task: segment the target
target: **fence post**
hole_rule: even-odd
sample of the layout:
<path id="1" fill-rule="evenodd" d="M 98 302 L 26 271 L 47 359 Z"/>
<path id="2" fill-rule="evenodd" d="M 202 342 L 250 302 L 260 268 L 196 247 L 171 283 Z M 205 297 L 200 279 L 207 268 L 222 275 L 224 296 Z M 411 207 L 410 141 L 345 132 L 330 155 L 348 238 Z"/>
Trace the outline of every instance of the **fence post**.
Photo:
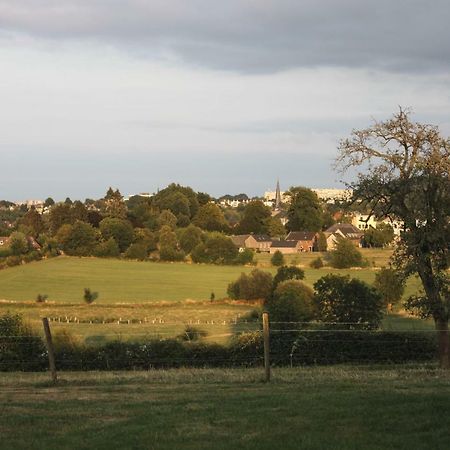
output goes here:
<path id="1" fill-rule="evenodd" d="M 47 351 L 48 351 L 49 366 L 52 380 L 55 384 L 57 381 L 57 376 L 55 360 L 54 350 L 51 333 L 48 318 L 44 317 L 42 319 L 44 330 L 46 342 Z"/>
<path id="2" fill-rule="evenodd" d="M 269 321 L 269 315 L 267 312 L 263 312 L 262 316 L 263 320 L 263 328 L 264 350 L 264 358 L 265 378 L 265 382 L 270 382 L 271 371 L 270 370 L 270 344 Z"/>

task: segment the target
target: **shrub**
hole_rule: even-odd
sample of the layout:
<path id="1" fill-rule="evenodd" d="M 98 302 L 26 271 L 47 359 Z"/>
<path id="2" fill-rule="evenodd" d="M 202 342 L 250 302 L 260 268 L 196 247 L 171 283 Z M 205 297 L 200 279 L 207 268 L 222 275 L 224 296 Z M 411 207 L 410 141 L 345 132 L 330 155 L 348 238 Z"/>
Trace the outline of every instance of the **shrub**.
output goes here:
<path id="1" fill-rule="evenodd" d="M 99 257 L 104 257 L 106 258 L 110 257 L 112 258 L 121 256 L 120 255 L 120 250 L 116 240 L 112 237 L 107 240 L 97 245 L 94 251 L 94 256 Z"/>
<path id="2" fill-rule="evenodd" d="M 317 257 L 317 258 L 311 261 L 310 266 L 311 268 L 318 269 L 322 268 L 324 265 L 323 261 L 321 257 Z"/>
<path id="3" fill-rule="evenodd" d="M 195 247 L 191 254 L 192 262 L 201 263 L 226 264 L 235 264 L 238 257 L 238 250 L 229 237 L 219 233 L 210 233 L 205 242 L 200 244 Z"/>
<path id="4" fill-rule="evenodd" d="M 343 239 L 338 239 L 335 249 L 329 252 L 328 258 L 331 266 L 335 268 L 341 268 L 360 267 L 365 264 L 362 257 L 362 254 L 350 240 L 342 238 Z"/>
<path id="5" fill-rule="evenodd" d="M 183 333 L 178 336 L 179 339 L 186 341 L 195 341 L 207 336 L 208 334 L 206 331 L 190 325 L 187 325 L 185 328 Z"/>
<path id="6" fill-rule="evenodd" d="M 271 263 L 272 265 L 277 267 L 279 266 L 283 266 L 285 263 L 285 259 L 283 254 L 278 250 L 277 249 L 271 258 Z"/>
<path id="7" fill-rule="evenodd" d="M 160 254 L 160 260 L 165 261 L 182 261 L 185 259 L 185 255 L 183 251 L 177 249 L 171 246 L 161 246 L 159 254 Z"/>
<path id="8" fill-rule="evenodd" d="M 86 303 L 89 304 L 93 303 L 98 297 L 98 293 L 96 292 L 92 292 L 89 288 L 85 288 L 84 291 L 84 297 L 83 297 Z"/>
<path id="9" fill-rule="evenodd" d="M 319 320 L 329 323 L 337 323 L 341 328 L 356 329 L 374 329 L 378 328 L 382 318 L 381 310 L 383 305 L 381 296 L 376 289 L 357 279 L 352 279 L 348 276 L 342 276 L 329 274 L 321 278 L 313 285 L 316 292 L 314 300 Z"/>
<path id="10" fill-rule="evenodd" d="M 7 257 L 5 262 L 8 267 L 18 266 L 18 265 L 22 264 L 22 258 L 19 256 L 10 256 L 8 257 Z"/>
<path id="11" fill-rule="evenodd" d="M 25 370 L 29 371 L 42 370 L 46 367 L 47 362 L 45 346 L 40 338 L 24 322 L 20 315 L 8 313 L 0 317 L 0 371 L 10 371 Z"/>
<path id="12" fill-rule="evenodd" d="M 258 269 L 255 269 L 249 274 L 242 273 L 236 281 L 229 284 L 227 291 L 229 297 L 234 299 L 257 300 L 267 299 L 270 295 L 272 290 L 272 276 L 270 273 L 262 271 Z"/>
<path id="13" fill-rule="evenodd" d="M 244 265 L 253 263 L 254 258 L 254 254 L 253 250 L 246 248 L 243 251 L 239 252 L 239 253 L 237 257 L 236 262 L 241 265 Z"/>
<path id="14" fill-rule="evenodd" d="M 36 298 L 36 302 L 39 303 L 45 303 L 48 298 L 48 295 L 44 294 L 38 294 Z"/>
<path id="15" fill-rule="evenodd" d="M 140 260 L 142 261 L 146 259 L 148 255 L 147 250 L 144 244 L 138 243 L 132 243 L 125 253 L 125 258 L 129 259 Z"/>
<path id="16" fill-rule="evenodd" d="M 282 326 L 290 322 L 309 322 L 314 317 L 313 290 L 302 282 L 297 280 L 287 280 L 279 283 L 270 299 L 266 302 L 265 307 L 269 313 L 271 322 L 278 322 L 282 323 L 275 328 L 293 328 L 288 326 Z M 299 328 L 295 324 L 294 328 Z"/>

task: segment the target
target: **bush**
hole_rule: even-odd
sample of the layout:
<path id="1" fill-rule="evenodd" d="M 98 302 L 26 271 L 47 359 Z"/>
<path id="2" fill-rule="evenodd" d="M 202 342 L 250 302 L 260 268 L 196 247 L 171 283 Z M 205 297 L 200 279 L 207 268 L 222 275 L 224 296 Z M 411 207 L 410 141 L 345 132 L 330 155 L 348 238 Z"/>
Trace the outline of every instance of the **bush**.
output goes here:
<path id="1" fill-rule="evenodd" d="M 44 294 L 38 294 L 36 298 L 36 302 L 39 303 L 45 303 L 48 298 L 48 295 Z"/>
<path id="2" fill-rule="evenodd" d="M 26 264 L 27 263 L 34 261 L 38 261 L 42 259 L 42 255 L 37 251 L 33 251 L 23 255 L 23 260 Z"/>
<path id="3" fill-rule="evenodd" d="M 185 259 L 185 255 L 183 251 L 177 249 L 171 246 L 161 246 L 159 254 L 160 254 L 160 260 L 163 261 L 182 261 Z"/>
<path id="4" fill-rule="evenodd" d="M 7 257 L 5 262 L 8 267 L 10 267 L 17 266 L 22 264 L 22 258 L 19 256 L 10 256 L 8 257 Z"/>
<path id="5" fill-rule="evenodd" d="M 287 280 L 279 283 L 270 299 L 265 304 L 266 308 L 269 313 L 271 322 L 279 322 L 282 324 L 277 324 L 275 328 L 299 328 L 295 323 L 293 327 L 289 326 L 288 322 L 309 322 L 314 316 L 314 307 L 313 300 L 314 294 L 313 290 L 302 282 L 297 280 Z"/>
<path id="6" fill-rule="evenodd" d="M 132 243 L 125 253 L 125 258 L 143 261 L 143 260 L 147 259 L 148 255 L 147 250 L 145 245 L 140 243 Z"/>
<path id="7" fill-rule="evenodd" d="M 311 261 L 310 266 L 311 268 L 318 269 L 322 268 L 324 265 L 323 261 L 321 257 L 317 257 L 317 258 Z"/>
<path id="8" fill-rule="evenodd" d="M 314 301 L 316 307 L 318 319 L 323 322 L 332 323 L 337 323 L 341 328 L 354 329 L 377 329 L 382 319 L 382 315 L 381 310 L 383 306 L 381 295 L 372 287 L 360 280 L 349 277 L 329 274 L 319 279 L 314 285 L 315 292 Z"/>
<path id="9" fill-rule="evenodd" d="M 120 250 L 116 240 L 112 237 L 107 240 L 97 245 L 94 251 L 94 256 L 98 257 L 102 257 L 106 258 L 110 257 L 112 258 L 121 256 L 120 255 Z"/>
<path id="10" fill-rule="evenodd" d="M 328 255 L 329 261 L 331 266 L 335 268 L 339 268 L 361 267 L 365 264 L 361 253 L 351 241 L 347 239 L 339 239 L 334 250 L 330 251 Z"/>
<path id="11" fill-rule="evenodd" d="M 235 264 L 238 257 L 238 250 L 229 237 L 219 233 L 210 233 L 205 242 L 198 245 L 192 250 L 191 257 L 194 263 L 230 264 Z"/>
<path id="12" fill-rule="evenodd" d="M 83 297 L 86 303 L 89 304 L 93 303 L 98 297 L 98 293 L 96 292 L 92 292 L 89 288 L 85 288 L 84 291 L 84 297 Z"/>
<path id="13" fill-rule="evenodd" d="M 271 258 L 271 263 L 272 265 L 277 267 L 282 266 L 285 264 L 285 259 L 283 254 L 278 250 L 277 249 Z"/>
<path id="14" fill-rule="evenodd" d="M 239 253 L 236 260 L 237 264 L 244 265 L 253 263 L 254 257 L 254 251 L 250 249 L 246 248 L 243 251 L 239 252 Z"/>
<path id="15" fill-rule="evenodd" d="M 178 336 L 178 338 L 184 341 L 195 341 L 207 336 L 208 334 L 206 331 L 190 325 L 187 325 L 185 328 L 183 333 Z"/>
<path id="16" fill-rule="evenodd" d="M 233 299 L 256 300 L 261 300 L 266 299 L 270 296 L 272 289 L 272 276 L 270 273 L 262 271 L 258 269 L 255 269 L 249 274 L 242 273 L 236 281 L 229 284 L 227 291 L 229 297 Z"/>
<path id="17" fill-rule="evenodd" d="M 47 356 L 45 347 L 42 341 L 23 321 L 20 315 L 8 313 L 0 317 L 0 371 L 14 371 L 23 370 L 30 371 L 43 370 L 47 365 Z"/>

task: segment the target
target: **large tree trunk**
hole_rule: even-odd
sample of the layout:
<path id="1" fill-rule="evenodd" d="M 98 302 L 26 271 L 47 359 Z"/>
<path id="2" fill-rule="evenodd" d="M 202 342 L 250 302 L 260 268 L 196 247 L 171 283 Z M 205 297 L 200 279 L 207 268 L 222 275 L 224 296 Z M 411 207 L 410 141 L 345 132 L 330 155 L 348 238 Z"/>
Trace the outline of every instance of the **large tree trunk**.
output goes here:
<path id="1" fill-rule="evenodd" d="M 439 355 L 440 367 L 444 369 L 450 369 L 450 339 L 448 321 L 444 320 L 436 320 L 435 324 L 437 332 L 438 340 Z"/>

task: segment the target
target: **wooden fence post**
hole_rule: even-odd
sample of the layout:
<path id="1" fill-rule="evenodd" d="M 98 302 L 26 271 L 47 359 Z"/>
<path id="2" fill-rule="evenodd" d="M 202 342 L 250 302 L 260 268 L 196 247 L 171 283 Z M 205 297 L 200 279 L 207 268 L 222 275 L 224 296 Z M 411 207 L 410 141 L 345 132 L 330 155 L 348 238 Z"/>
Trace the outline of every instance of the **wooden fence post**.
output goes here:
<path id="1" fill-rule="evenodd" d="M 263 320 L 263 328 L 264 350 L 264 356 L 265 378 L 265 382 L 270 382 L 271 371 L 270 370 L 270 345 L 269 322 L 269 315 L 267 312 L 263 312 L 262 316 Z"/>
<path id="2" fill-rule="evenodd" d="M 52 380 L 55 384 L 57 381 L 57 376 L 55 360 L 54 350 L 51 333 L 49 323 L 47 317 L 42 318 L 46 342 L 47 351 L 48 351 L 49 366 Z"/>

